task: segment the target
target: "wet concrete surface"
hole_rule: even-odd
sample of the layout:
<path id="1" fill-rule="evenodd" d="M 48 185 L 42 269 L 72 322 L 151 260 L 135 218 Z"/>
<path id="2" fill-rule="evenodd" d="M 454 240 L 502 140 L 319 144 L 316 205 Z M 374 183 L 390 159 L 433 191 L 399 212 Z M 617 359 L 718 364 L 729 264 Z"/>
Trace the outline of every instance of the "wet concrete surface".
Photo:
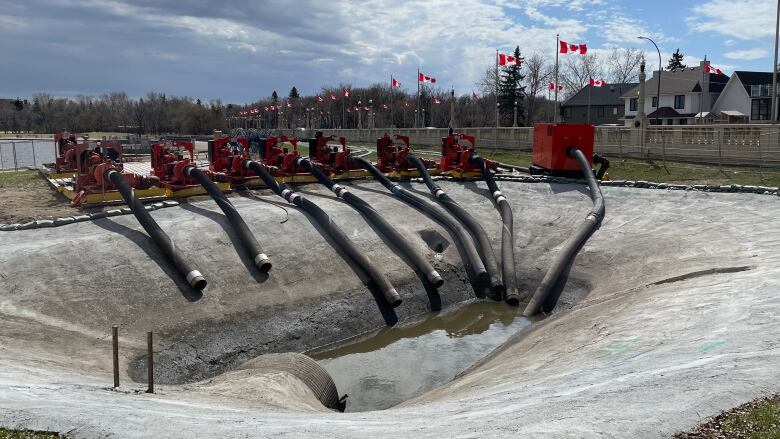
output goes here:
<path id="1" fill-rule="evenodd" d="M 447 382 L 527 326 L 542 317 L 536 317 L 530 320 L 522 316 L 522 309 L 504 304 L 486 301 L 469 301 L 440 313 L 431 313 L 421 318 L 395 327 L 382 329 L 308 354 L 318 361 L 331 375 L 341 393 L 349 395 L 346 412 L 354 412 L 385 409 L 414 397 Z"/>
<path id="2" fill-rule="evenodd" d="M 264 337 L 270 350 L 308 349 L 381 327 L 385 322 L 351 268 L 297 209 L 242 198 L 234 202 L 276 265 L 265 280 L 251 275 L 217 216 L 173 208 L 153 212 L 154 217 L 211 282 L 200 298 L 184 290 L 131 216 L 55 228 L 2 234 L 0 263 L 0 426 L 69 432 L 78 437 L 176 437 L 275 436 L 368 437 L 663 437 L 691 427 L 703 418 L 780 388 L 780 344 L 780 240 L 777 235 L 780 206 L 777 197 L 604 187 L 607 218 L 576 259 L 568 281 L 581 284 L 585 297 L 562 298 L 564 310 L 525 329 L 449 382 L 388 410 L 337 414 L 303 409 L 312 405 L 301 392 L 287 392 L 271 375 L 235 376 L 230 372 L 185 385 L 159 384 L 157 395 L 143 395 L 144 384 L 132 381 L 127 369 L 143 355 L 146 330 L 158 333 L 159 370 L 168 370 L 172 382 L 196 371 L 234 371 L 242 358 L 262 354 Z M 500 187 L 514 209 L 518 277 L 524 289 L 532 291 L 557 250 L 590 207 L 590 199 L 575 185 L 501 183 Z M 325 195 L 316 199 L 370 258 L 383 266 L 392 282 L 419 300 L 407 300 L 397 311 L 401 324 L 429 311 L 415 275 L 356 214 Z M 380 209 L 452 279 L 463 279 L 456 247 L 430 248 L 420 233 L 430 229 L 448 237 L 441 227 L 384 193 L 375 182 L 357 182 L 351 187 Z M 443 181 L 444 189 L 480 220 L 498 249 L 499 219 L 480 182 L 472 187 Z M 110 324 L 120 324 L 122 389 L 111 392 Z M 472 296 L 469 287 L 442 294 L 444 310 Z M 199 202 L 196 207 L 219 212 L 212 202 Z"/>

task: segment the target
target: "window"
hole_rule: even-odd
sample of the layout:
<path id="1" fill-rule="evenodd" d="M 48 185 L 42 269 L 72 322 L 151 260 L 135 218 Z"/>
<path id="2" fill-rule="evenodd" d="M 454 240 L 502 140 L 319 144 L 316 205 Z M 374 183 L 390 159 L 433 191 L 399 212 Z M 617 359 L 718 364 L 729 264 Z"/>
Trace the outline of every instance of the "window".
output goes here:
<path id="1" fill-rule="evenodd" d="M 763 84 L 765 85 L 761 85 L 761 95 L 762 97 L 766 97 L 771 96 L 771 84 Z"/>
<path id="2" fill-rule="evenodd" d="M 751 107 L 751 120 L 768 120 L 769 118 L 771 103 L 771 99 L 753 99 Z"/>
<path id="3" fill-rule="evenodd" d="M 750 93 L 751 97 L 759 97 L 760 95 L 760 85 L 751 85 L 751 91 Z"/>
<path id="4" fill-rule="evenodd" d="M 638 98 L 631 98 L 630 101 L 630 110 L 628 111 L 637 111 L 638 103 Z"/>
<path id="5" fill-rule="evenodd" d="M 618 115 L 618 107 L 613 107 L 613 109 L 612 114 L 614 115 Z"/>
<path id="6" fill-rule="evenodd" d="M 601 106 L 599 107 L 598 108 L 598 117 L 599 119 L 603 119 L 605 116 L 605 107 Z"/>
<path id="7" fill-rule="evenodd" d="M 679 122 L 680 125 L 687 125 L 688 123 L 688 119 L 680 119 Z"/>
<path id="8" fill-rule="evenodd" d="M 658 97 L 652 97 L 652 106 L 653 108 L 657 108 L 658 106 L 658 100 L 657 102 Z"/>
<path id="9" fill-rule="evenodd" d="M 684 109 L 685 107 L 685 95 L 675 95 L 674 98 L 674 109 Z"/>
<path id="10" fill-rule="evenodd" d="M 667 119 L 667 125 L 673 125 L 674 121 L 673 119 Z"/>

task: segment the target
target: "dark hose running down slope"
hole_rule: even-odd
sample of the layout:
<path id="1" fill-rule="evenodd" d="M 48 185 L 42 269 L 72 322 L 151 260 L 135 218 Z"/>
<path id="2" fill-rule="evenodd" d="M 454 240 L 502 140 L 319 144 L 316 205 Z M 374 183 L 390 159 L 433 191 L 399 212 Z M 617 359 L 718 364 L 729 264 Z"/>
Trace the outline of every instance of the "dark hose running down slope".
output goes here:
<path id="1" fill-rule="evenodd" d="M 373 224 L 406 256 L 418 273 L 422 274 L 427 283 L 437 288 L 441 286 L 444 282 L 441 276 L 425 258 L 417 252 L 408 240 L 404 237 L 371 206 L 361 198 L 334 182 L 323 173 L 318 167 L 313 165 L 309 160 L 299 157 L 296 163 L 311 173 L 324 185 L 342 199 L 364 215 Z"/>
<path id="2" fill-rule="evenodd" d="M 465 225 L 476 242 L 479 254 L 487 270 L 490 280 L 492 292 L 492 298 L 498 300 L 502 300 L 505 292 L 505 288 L 501 278 L 496 257 L 487 234 L 479 223 L 464 209 L 452 199 L 438 186 L 433 182 L 425 166 L 418 158 L 411 154 L 406 157 L 417 169 L 426 185 L 437 200 L 452 214 L 461 222 Z"/>
<path id="3" fill-rule="evenodd" d="M 331 219 L 321 208 L 312 202 L 288 188 L 280 186 L 262 164 L 247 159 L 244 163 L 245 167 L 255 172 L 264 182 L 268 188 L 291 203 L 299 207 L 312 216 L 322 228 L 326 230 L 337 244 L 360 268 L 370 279 L 383 296 L 388 304 L 395 308 L 402 303 L 401 297 L 383 273 L 362 253 L 358 250 L 354 244 L 347 236 Z"/>
<path id="4" fill-rule="evenodd" d="M 532 316 L 540 311 L 547 312 L 551 311 L 556 305 L 562 286 L 558 285 L 562 275 L 590 236 L 599 226 L 605 214 L 605 206 L 602 193 L 586 157 L 579 149 L 573 147 L 566 151 L 568 155 L 578 160 L 589 186 L 590 196 L 593 201 L 593 207 L 583 222 L 569 238 L 556 256 L 531 300 L 524 310 L 524 316 Z M 556 294 L 551 294 L 556 286 L 558 286 Z"/>
<path id="5" fill-rule="evenodd" d="M 146 231 L 164 255 L 173 263 L 176 268 L 186 279 L 187 283 L 197 290 L 202 290 L 207 286 L 207 281 L 200 272 L 192 267 L 181 255 L 168 235 L 163 231 L 146 210 L 142 202 L 136 198 L 133 190 L 125 180 L 121 173 L 113 168 L 108 168 L 104 173 L 104 178 L 110 181 L 117 189 L 133 212 L 135 216 Z"/>
<path id="6" fill-rule="evenodd" d="M 239 213 L 229 200 L 214 182 L 205 174 L 194 166 L 190 166 L 185 169 L 185 175 L 195 179 L 202 185 L 222 210 L 234 230 L 239 236 L 241 242 L 249 256 L 262 273 L 268 272 L 272 266 L 269 258 L 263 251 L 260 245 Z"/>
<path id="7" fill-rule="evenodd" d="M 464 266 L 479 297 L 484 297 L 483 289 L 489 286 L 490 279 L 487 272 L 474 244 L 469 237 L 465 228 L 459 223 L 448 216 L 432 202 L 411 192 L 392 182 L 367 160 L 359 157 L 351 156 L 350 161 L 370 172 L 375 179 L 383 185 L 391 192 L 408 204 L 412 205 L 425 212 L 441 224 L 448 228 L 452 236 L 458 243 L 464 254 L 462 254 Z"/>
<path id="8" fill-rule="evenodd" d="M 502 278 L 506 291 L 505 300 L 511 305 L 515 306 L 519 305 L 520 298 L 517 287 L 514 248 L 513 225 L 513 214 L 510 205 L 499 189 L 488 166 L 483 158 L 475 155 L 470 159 L 478 164 L 491 194 L 501 215 L 503 225 L 502 230 L 502 243 L 501 247 L 502 265 Z"/>

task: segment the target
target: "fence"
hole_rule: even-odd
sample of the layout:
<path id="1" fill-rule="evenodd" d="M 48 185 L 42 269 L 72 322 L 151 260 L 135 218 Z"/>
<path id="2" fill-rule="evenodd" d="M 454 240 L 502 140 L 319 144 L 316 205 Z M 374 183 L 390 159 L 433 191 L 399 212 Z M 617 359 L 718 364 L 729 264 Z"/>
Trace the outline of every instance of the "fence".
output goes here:
<path id="1" fill-rule="evenodd" d="M 12 170 L 16 171 L 31 168 L 36 168 L 44 164 L 49 164 L 55 162 L 56 154 L 53 140 L 49 139 L 0 139 L 0 171 L 5 171 Z M 150 140 L 133 137 L 126 139 L 112 139 L 120 142 L 123 146 L 123 151 L 126 156 L 149 155 L 151 150 L 151 144 Z"/>
<path id="2" fill-rule="evenodd" d="M 780 126 L 764 125 L 715 125 L 711 126 L 677 126 L 649 127 L 642 130 L 623 127 L 595 127 L 594 147 L 596 152 L 613 157 L 677 161 L 719 165 L 746 165 L 764 167 L 780 167 Z M 406 128 L 396 129 L 382 128 L 378 129 L 321 129 L 325 135 L 343 136 L 351 143 L 374 143 L 377 138 L 390 133 L 408 136 L 416 146 L 437 147 L 448 133 L 447 128 Z M 533 139 L 533 127 L 503 128 L 457 128 L 457 132 L 475 136 L 479 147 L 507 151 L 531 151 Z M 294 134 L 302 138 L 314 136 L 313 130 L 298 130 Z"/>

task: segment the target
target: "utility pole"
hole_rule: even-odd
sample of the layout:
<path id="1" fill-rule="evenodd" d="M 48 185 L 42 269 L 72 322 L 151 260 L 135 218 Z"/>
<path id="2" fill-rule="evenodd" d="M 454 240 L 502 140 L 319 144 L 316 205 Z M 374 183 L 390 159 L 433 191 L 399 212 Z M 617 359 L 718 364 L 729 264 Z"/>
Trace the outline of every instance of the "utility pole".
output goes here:
<path id="1" fill-rule="evenodd" d="M 774 52 L 774 59 L 772 71 L 773 73 L 772 100 L 772 112 L 771 119 L 773 124 L 777 123 L 778 102 L 777 83 L 778 48 L 778 42 L 780 38 L 780 0 L 778 0 L 776 20 L 776 30 Z"/>

